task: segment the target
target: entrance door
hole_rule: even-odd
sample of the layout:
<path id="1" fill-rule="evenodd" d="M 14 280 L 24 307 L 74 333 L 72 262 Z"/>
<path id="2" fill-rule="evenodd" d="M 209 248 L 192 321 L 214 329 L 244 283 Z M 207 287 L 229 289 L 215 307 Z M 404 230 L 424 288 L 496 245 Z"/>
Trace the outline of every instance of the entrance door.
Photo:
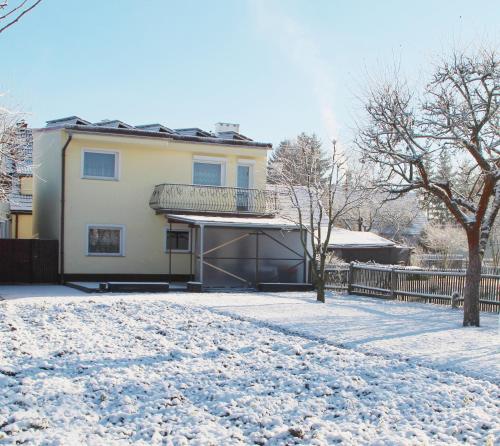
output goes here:
<path id="1" fill-rule="evenodd" d="M 243 165 L 239 164 L 237 168 L 237 187 L 242 190 L 237 190 L 237 198 L 236 196 L 237 204 L 237 211 L 249 211 L 249 193 L 248 189 L 250 188 L 250 177 L 251 165 Z"/>

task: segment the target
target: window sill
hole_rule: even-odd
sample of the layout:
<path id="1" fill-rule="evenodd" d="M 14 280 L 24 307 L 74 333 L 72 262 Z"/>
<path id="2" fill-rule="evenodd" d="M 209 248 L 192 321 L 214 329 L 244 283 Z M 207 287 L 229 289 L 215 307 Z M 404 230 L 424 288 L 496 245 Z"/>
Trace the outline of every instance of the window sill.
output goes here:
<path id="1" fill-rule="evenodd" d="M 94 180 L 113 181 L 119 181 L 119 178 L 113 177 L 102 177 L 86 176 L 82 176 L 81 179 L 90 180 Z"/>
<path id="2" fill-rule="evenodd" d="M 125 257 L 125 254 L 102 253 L 87 253 L 86 256 L 89 257 Z"/>
<path id="3" fill-rule="evenodd" d="M 171 252 L 173 254 L 179 253 L 183 253 L 190 254 L 191 252 L 191 250 L 176 250 L 172 249 L 170 252 L 170 250 L 167 250 L 163 252 L 168 255 Z"/>

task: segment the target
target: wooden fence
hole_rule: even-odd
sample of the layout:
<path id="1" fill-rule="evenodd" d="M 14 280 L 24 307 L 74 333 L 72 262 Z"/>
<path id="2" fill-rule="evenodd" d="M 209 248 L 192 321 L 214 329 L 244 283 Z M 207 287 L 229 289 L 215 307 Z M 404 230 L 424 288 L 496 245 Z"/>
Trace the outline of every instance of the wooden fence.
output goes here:
<path id="1" fill-rule="evenodd" d="M 327 278 L 327 288 L 337 290 L 346 291 L 350 294 L 365 295 L 402 301 L 431 303 L 449 305 L 451 304 L 451 296 L 455 293 L 459 294 L 459 305 L 463 305 L 463 292 L 465 284 L 465 272 L 449 270 L 428 270 L 399 267 L 387 267 L 352 263 L 348 265 L 337 265 L 328 267 L 326 272 Z M 500 308 L 500 275 L 482 274 L 480 286 L 480 311 L 498 312 Z"/>
<path id="2" fill-rule="evenodd" d="M 58 281 L 58 240 L 18 239 L 0 239 L 0 283 L 49 283 Z"/>
<path id="3" fill-rule="evenodd" d="M 423 269 L 435 269 L 440 270 L 457 269 L 465 271 L 468 265 L 468 258 L 463 255 L 451 255 L 445 256 L 441 254 L 421 254 L 417 255 L 412 255 L 411 260 L 412 260 L 412 264 Z M 491 258 L 484 258 L 482 265 L 482 270 L 483 274 L 487 274 L 500 275 L 500 267 L 495 259 Z"/>

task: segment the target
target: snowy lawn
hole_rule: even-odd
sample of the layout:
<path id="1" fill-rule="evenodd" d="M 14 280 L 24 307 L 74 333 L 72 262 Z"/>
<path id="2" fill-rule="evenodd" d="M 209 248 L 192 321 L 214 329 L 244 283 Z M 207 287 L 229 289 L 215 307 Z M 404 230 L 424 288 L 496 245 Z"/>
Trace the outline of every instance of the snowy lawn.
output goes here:
<path id="1" fill-rule="evenodd" d="M 411 361 L 368 354 L 282 333 L 258 324 L 231 318 L 199 306 L 174 304 L 171 300 L 220 299 L 249 299 L 252 295 L 232 295 L 92 296 L 71 292 L 73 297 L 34 298 L 0 301 L 0 434 L 5 444 L 82 444 L 105 445 L 136 443 L 141 444 L 381 444 L 495 444 L 499 439 L 499 388 L 493 381 L 416 365 Z M 320 306 L 300 299 L 273 295 L 268 298 L 296 301 L 295 305 Z M 6 289 L 0 286 L 0 295 L 8 296 Z M 241 312 L 249 303 L 239 302 Z"/>
<path id="2" fill-rule="evenodd" d="M 215 294 L 171 294 L 166 297 L 174 302 L 205 306 L 217 311 L 257 320 L 296 333 L 328 340 L 336 345 L 367 352 L 412 359 L 416 363 L 498 381 L 500 374 L 500 349 L 499 314 L 481 313 L 481 328 L 462 328 L 463 311 L 431 304 L 407 303 L 372 298 L 342 295 L 330 292 L 326 304 L 316 303 L 314 293 L 265 293 L 225 294 Z"/>

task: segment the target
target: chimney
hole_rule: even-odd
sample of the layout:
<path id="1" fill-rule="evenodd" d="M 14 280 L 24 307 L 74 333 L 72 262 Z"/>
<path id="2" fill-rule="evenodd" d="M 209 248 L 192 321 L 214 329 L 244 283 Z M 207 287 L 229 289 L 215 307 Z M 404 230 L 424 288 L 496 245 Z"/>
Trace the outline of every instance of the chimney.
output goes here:
<path id="1" fill-rule="evenodd" d="M 219 122 L 215 124 L 215 132 L 217 135 L 223 133 L 228 132 L 232 132 L 239 133 L 239 124 Z"/>

